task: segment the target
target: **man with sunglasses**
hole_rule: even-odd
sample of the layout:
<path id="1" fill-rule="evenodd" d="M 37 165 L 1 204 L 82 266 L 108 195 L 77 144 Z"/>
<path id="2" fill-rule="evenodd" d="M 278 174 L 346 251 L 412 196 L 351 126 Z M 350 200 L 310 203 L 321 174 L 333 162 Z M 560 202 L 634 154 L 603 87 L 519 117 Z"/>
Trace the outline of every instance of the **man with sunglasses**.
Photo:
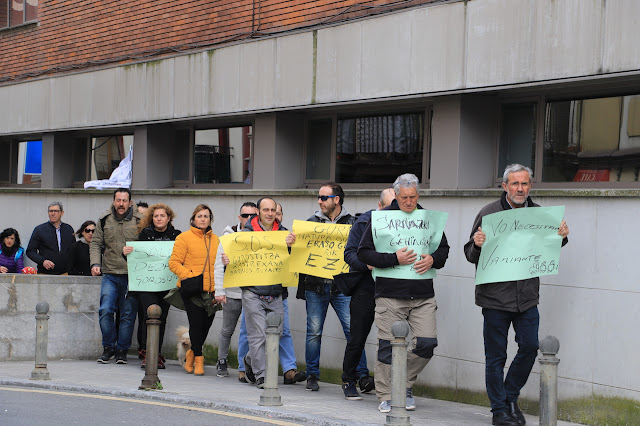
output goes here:
<path id="1" fill-rule="evenodd" d="M 69 225 L 61 221 L 64 214 L 62 203 L 58 201 L 49 203 L 48 210 L 49 221 L 37 226 L 33 232 L 26 251 L 27 256 L 37 264 L 37 269 L 39 274 L 61 275 L 67 273 L 70 266 L 69 251 L 71 247 L 75 242 L 74 229 Z"/>
<path id="2" fill-rule="evenodd" d="M 346 340 L 350 340 L 350 297 L 340 293 L 333 280 L 304 274 L 300 274 L 300 281 L 297 293 L 297 298 L 306 300 L 307 322 L 306 345 L 305 349 L 307 382 L 306 391 L 319 391 L 318 379 L 320 374 L 319 363 L 323 328 L 329 304 L 333 307 L 342 325 Z M 321 187 L 318 194 L 318 204 L 320 209 L 307 220 L 313 222 L 343 224 L 353 224 L 355 219 L 343 205 L 344 199 L 344 192 L 340 185 L 334 182 L 328 182 Z M 360 380 L 360 387 L 363 392 L 368 392 L 374 389 L 373 379 L 369 375 L 365 354 L 363 350 L 356 371 Z"/>

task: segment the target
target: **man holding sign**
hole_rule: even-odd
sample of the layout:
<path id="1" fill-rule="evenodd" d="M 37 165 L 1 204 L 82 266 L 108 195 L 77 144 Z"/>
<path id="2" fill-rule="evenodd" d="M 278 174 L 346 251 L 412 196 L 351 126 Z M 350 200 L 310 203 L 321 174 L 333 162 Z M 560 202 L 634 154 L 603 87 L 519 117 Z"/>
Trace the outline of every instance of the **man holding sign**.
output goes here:
<path id="1" fill-rule="evenodd" d="M 413 338 L 407 358 L 406 407 L 409 411 L 415 409 L 415 400 L 412 394 L 412 385 L 430 360 L 437 345 L 436 320 L 436 303 L 431 270 L 443 268 L 450 252 L 447 240 L 443 232 L 445 213 L 425 211 L 418 204 L 419 195 L 418 190 L 419 179 L 414 174 L 403 174 L 394 181 L 395 201 L 380 212 L 373 212 L 371 221 L 364 232 L 358 251 L 359 260 L 374 268 L 376 305 L 375 310 L 375 322 L 378 328 L 378 361 L 375 373 L 376 394 L 381 402 L 379 410 L 385 414 L 391 410 L 391 340 L 394 338 L 391 329 L 395 321 L 404 320 L 408 322 Z M 394 229 L 395 237 L 387 241 L 386 248 L 379 244 L 383 233 Z M 410 264 L 409 268 L 396 267 Z M 420 248 L 410 249 L 409 245 Z"/>
<path id="2" fill-rule="evenodd" d="M 537 307 L 539 300 L 539 276 L 520 280 L 496 282 L 477 285 L 475 291 L 476 305 L 481 306 L 484 319 L 484 338 L 486 365 L 486 386 L 491 405 L 494 425 L 525 425 L 525 419 L 518 406 L 517 401 L 521 388 L 525 385 L 537 356 L 538 344 L 539 313 Z M 484 207 L 476 217 L 469 241 L 465 244 L 464 249 L 467 260 L 478 267 L 483 245 L 486 241 L 487 236 L 481 227 L 483 217 L 494 213 L 523 208 L 538 207 L 528 195 L 531 187 L 532 170 L 519 164 L 511 164 L 504 170 L 502 187 L 505 191 L 500 199 Z M 507 336 L 511 323 L 515 332 L 515 339 L 518 343 L 518 351 L 509 368 L 506 379 L 503 374 L 507 355 Z M 563 219 L 557 233 L 563 238 L 562 245 L 567 243 L 568 227 Z"/>

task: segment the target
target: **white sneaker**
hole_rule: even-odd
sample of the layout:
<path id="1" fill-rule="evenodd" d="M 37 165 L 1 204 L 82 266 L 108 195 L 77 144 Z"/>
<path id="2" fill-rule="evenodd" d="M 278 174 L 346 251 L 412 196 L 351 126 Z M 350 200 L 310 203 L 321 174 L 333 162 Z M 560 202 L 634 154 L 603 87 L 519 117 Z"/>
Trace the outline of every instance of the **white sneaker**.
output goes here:
<path id="1" fill-rule="evenodd" d="M 386 401 L 382 401 L 378 408 L 381 413 L 389 413 L 391 410 L 391 401 L 389 400 L 384 400 Z"/>
<path id="2" fill-rule="evenodd" d="M 411 411 L 415 410 L 416 406 L 415 399 L 412 394 L 412 388 L 407 388 L 406 391 L 406 410 Z"/>

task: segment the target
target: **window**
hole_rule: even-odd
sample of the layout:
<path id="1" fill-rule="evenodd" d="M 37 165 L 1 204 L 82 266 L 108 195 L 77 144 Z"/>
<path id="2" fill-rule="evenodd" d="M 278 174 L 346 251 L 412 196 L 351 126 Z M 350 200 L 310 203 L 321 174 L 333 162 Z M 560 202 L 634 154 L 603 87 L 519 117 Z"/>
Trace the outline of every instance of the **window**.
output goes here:
<path id="1" fill-rule="evenodd" d="M 124 135 L 122 136 L 109 136 L 92 138 L 91 147 L 92 151 L 91 164 L 91 175 L 90 180 L 94 180 L 109 179 L 112 173 L 119 165 L 120 161 L 126 157 L 133 143 L 133 135 Z"/>
<path id="2" fill-rule="evenodd" d="M 501 181 L 503 168 L 512 163 L 520 163 L 533 169 L 537 182 L 556 184 L 574 182 L 584 183 L 607 182 L 638 182 L 640 171 L 640 95 L 574 99 L 545 102 L 542 98 L 537 102 L 502 104 L 502 114 L 497 179 Z M 543 117 L 539 117 L 538 111 L 543 111 Z"/>
<path id="3" fill-rule="evenodd" d="M 195 131 L 193 182 L 197 184 L 238 183 L 251 184 L 251 154 L 252 126 L 241 126 L 200 130 Z"/>
<path id="4" fill-rule="evenodd" d="M 19 143 L 18 156 L 17 184 L 27 184 L 40 183 L 42 170 L 42 141 L 28 141 Z"/>
<path id="5" fill-rule="evenodd" d="M 12 27 L 27 23 L 32 22 L 37 20 L 38 0 L 0 0 L 0 28 Z"/>
<path id="6" fill-rule="evenodd" d="M 414 173 L 421 181 L 426 174 L 424 168 L 424 160 L 426 135 L 425 112 L 382 115 L 308 120 L 307 125 L 306 170 L 305 175 L 308 181 L 315 180 L 319 181 L 334 180 L 339 183 L 352 183 L 356 184 L 379 183 L 388 184 L 394 181 L 396 177 L 404 173 Z M 335 142 L 335 153 L 332 158 L 333 139 Z"/>

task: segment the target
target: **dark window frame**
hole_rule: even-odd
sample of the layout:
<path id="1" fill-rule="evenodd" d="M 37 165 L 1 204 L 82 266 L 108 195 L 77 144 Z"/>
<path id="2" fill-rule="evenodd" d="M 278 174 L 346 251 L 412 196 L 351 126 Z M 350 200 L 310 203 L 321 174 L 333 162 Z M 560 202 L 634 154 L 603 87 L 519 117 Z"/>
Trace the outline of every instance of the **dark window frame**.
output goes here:
<path id="1" fill-rule="evenodd" d="M 11 6 L 13 0 L 6 0 L 6 5 L 2 4 L 2 0 L 0 0 L 0 7 L 5 9 L 6 16 L 6 20 L 0 23 L 0 31 L 5 30 L 19 28 L 25 26 L 29 26 L 38 23 L 38 13 L 40 4 L 40 0 L 36 6 L 29 6 L 35 9 L 33 19 L 27 19 L 27 0 L 21 0 L 23 6 L 22 17 L 22 21 L 16 24 L 12 23 L 11 17 L 12 13 Z"/>

